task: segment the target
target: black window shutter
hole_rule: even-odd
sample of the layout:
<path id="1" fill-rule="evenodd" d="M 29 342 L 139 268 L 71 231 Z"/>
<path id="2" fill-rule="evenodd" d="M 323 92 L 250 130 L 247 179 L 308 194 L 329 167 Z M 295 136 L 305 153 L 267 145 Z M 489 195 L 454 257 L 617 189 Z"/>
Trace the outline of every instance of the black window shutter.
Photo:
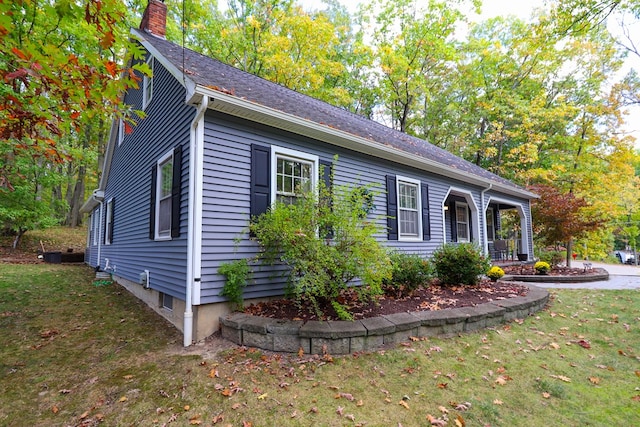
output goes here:
<path id="1" fill-rule="evenodd" d="M 428 184 L 424 183 L 421 183 L 421 193 L 422 215 L 423 240 L 431 240 L 430 218 L 429 205 L 429 201 Z"/>
<path id="2" fill-rule="evenodd" d="M 268 210 L 271 200 L 271 188 L 270 190 L 271 174 L 270 170 L 271 160 L 270 147 L 254 144 L 251 145 L 251 184 L 250 207 L 250 213 L 251 217 L 258 216 Z"/>
<path id="3" fill-rule="evenodd" d="M 182 146 L 178 146 L 174 149 L 173 158 L 172 181 L 171 220 L 171 237 L 174 238 L 180 237 L 180 220 L 181 198 L 182 168 Z"/>
<path id="4" fill-rule="evenodd" d="M 149 239 L 155 239 L 155 218 L 156 200 L 156 196 L 157 188 L 156 190 L 157 176 L 157 163 L 154 163 L 151 169 L 150 208 L 149 206 Z"/>
<path id="5" fill-rule="evenodd" d="M 110 243 L 113 243 L 114 219 L 115 199 L 112 198 L 109 203 L 110 205 L 110 209 L 109 226 L 107 231 L 108 235 L 108 239 Z"/>
<path id="6" fill-rule="evenodd" d="M 451 202 L 450 205 L 450 212 L 451 234 L 451 238 L 452 242 L 456 242 L 458 241 L 457 232 L 457 217 L 456 206 L 455 202 Z"/>
<path id="7" fill-rule="evenodd" d="M 332 208 L 332 202 L 331 198 L 332 192 L 332 162 L 328 161 L 320 160 L 320 171 L 321 175 L 320 178 L 324 183 L 324 185 L 327 191 L 328 200 L 324 201 Z M 334 238 L 333 232 L 333 228 L 330 226 L 326 226 L 320 232 L 323 238 L 330 239 Z"/>
<path id="8" fill-rule="evenodd" d="M 388 240 L 398 240 L 397 202 L 396 179 L 394 175 L 387 175 L 386 178 L 387 202 L 387 218 Z"/>

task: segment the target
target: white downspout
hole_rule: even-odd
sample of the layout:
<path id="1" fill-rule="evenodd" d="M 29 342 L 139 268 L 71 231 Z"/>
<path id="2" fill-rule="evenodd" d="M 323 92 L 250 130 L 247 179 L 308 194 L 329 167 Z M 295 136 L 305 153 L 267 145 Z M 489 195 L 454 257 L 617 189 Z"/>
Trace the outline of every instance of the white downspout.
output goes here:
<path id="1" fill-rule="evenodd" d="M 194 301 L 199 304 L 199 297 L 201 274 L 202 201 L 202 193 L 204 125 L 204 115 L 208 107 L 209 97 L 205 95 L 202 99 L 190 127 L 189 176 L 188 199 L 188 225 L 187 248 L 187 270 L 185 304 L 184 321 L 184 337 L 183 344 L 185 348 L 193 343 L 193 309 Z"/>
<path id="2" fill-rule="evenodd" d="M 98 233 L 97 240 L 98 244 L 97 257 L 97 267 L 100 267 L 101 263 L 101 250 L 103 239 L 103 217 L 102 219 L 103 211 L 103 201 L 100 201 L 100 208 L 99 210 L 100 214 L 98 218 L 99 223 L 98 226 Z"/>
<path id="3" fill-rule="evenodd" d="M 485 193 L 492 189 L 493 184 L 489 184 L 489 187 L 481 191 L 481 210 L 482 208 L 481 215 L 481 224 L 484 224 L 484 243 L 483 241 L 484 253 L 485 255 L 489 255 L 488 240 L 486 233 L 487 228 L 486 219 L 486 214 L 485 197 Z"/>

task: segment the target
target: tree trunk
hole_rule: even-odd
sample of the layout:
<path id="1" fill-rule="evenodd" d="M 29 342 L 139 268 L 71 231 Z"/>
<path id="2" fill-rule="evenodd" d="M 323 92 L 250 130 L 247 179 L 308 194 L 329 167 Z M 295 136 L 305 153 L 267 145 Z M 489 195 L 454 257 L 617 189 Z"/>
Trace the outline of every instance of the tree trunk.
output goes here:
<path id="1" fill-rule="evenodd" d="M 571 268 L 571 262 L 573 250 L 573 240 L 574 239 L 570 238 L 566 245 L 566 264 L 567 268 Z"/>
<path id="2" fill-rule="evenodd" d="M 83 165 L 78 168 L 78 173 L 71 197 L 69 199 L 69 210 L 67 218 L 66 225 L 72 227 L 76 227 L 82 224 L 80 209 L 85 192 L 85 185 L 86 167 Z"/>
<path id="3" fill-rule="evenodd" d="M 12 244 L 12 249 L 15 250 L 19 247 L 21 240 L 22 237 L 27 230 L 26 228 L 19 228 L 19 229 L 15 238 Z"/>

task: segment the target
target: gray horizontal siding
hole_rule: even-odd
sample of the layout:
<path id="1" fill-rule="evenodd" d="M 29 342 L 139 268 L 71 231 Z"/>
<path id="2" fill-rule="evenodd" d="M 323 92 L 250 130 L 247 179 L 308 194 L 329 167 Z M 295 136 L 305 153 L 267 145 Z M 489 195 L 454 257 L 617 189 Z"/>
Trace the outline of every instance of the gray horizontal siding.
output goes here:
<path id="1" fill-rule="evenodd" d="M 155 60 L 153 97 L 146 110 L 147 117 L 139 121 L 131 134 L 125 135 L 123 143 L 114 150 L 109 177 L 105 192 L 105 201 L 113 197 L 115 201 L 114 232 L 112 245 L 102 245 L 100 265 L 104 267 L 106 257 L 110 265 L 116 267 L 115 274 L 135 282 L 139 281 L 139 274 L 145 270 L 150 270 L 150 287 L 181 299 L 185 299 L 187 239 L 189 142 L 190 124 L 196 109 L 184 104 L 185 90 L 171 75 Z M 149 222 L 152 167 L 161 156 L 174 149 L 178 145 L 182 146 L 182 185 L 180 237 L 169 241 L 156 241 L 149 239 Z M 142 97 L 140 89 L 127 92 L 125 103 L 141 109 Z"/>
<path id="2" fill-rule="evenodd" d="M 258 248 L 255 242 L 249 239 L 246 232 L 249 218 L 250 196 L 250 144 L 275 145 L 317 155 L 323 160 L 330 161 L 336 153 L 339 157 L 334 173 L 334 185 L 354 183 L 361 185 L 372 184 L 377 192 L 374 202 L 375 208 L 369 217 L 376 218 L 382 229 L 386 227 L 386 199 L 385 176 L 390 173 L 428 182 L 431 223 L 431 240 L 414 242 L 398 241 L 387 241 L 385 231 L 376 237 L 387 246 L 400 251 L 427 256 L 443 243 L 444 226 L 442 211 L 442 203 L 451 186 L 459 188 L 469 188 L 466 184 L 453 181 L 445 177 L 413 169 L 397 164 L 351 152 L 320 142 L 256 124 L 246 125 L 234 118 L 220 113 L 209 112 L 206 116 L 203 212 L 202 276 L 201 303 L 211 303 L 223 300 L 219 295 L 224 283 L 224 277 L 216 273 L 220 264 L 238 259 L 255 257 Z M 275 267 L 255 266 L 253 276 L 245 291 L 245 298 L 255 298 L 282 295 L 286 280 Z M 473 198 L 481 211 L 480 188 L 470 188 Z"/>

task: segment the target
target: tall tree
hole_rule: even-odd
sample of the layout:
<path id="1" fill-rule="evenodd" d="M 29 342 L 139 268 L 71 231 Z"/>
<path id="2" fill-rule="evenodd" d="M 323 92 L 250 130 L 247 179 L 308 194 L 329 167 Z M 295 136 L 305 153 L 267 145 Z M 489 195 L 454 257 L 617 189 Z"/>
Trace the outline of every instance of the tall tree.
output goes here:
<path id="1" fill-rule="evenodd" d="M 73 149 L 69 144 L 74 135 L 81 135 L 87 120 L 99 113 L 124 115 L 120 105 L 120 94 L 128 87 L 138 85 L 134 75 L 126 71 L 120 57 L 123 48 L 133 55 L 141 55 L 141 50 L 129 42 L 122 2 L 115 0 L 89 0 L 74 2 L 60 0 L 43 2 L 32 0 L 11 1 L 0 0 L 0 32 L 1 36 L 0 66 L 0 198 L 3 202 L 30 193 L 23 191 L 15 193 L 18 184 L 23 189 L 22 177 L 28 160 L 34 160 L 43 171 L 50 175 L 73 159 Z M 5 229 L 22 230 L 25 226 L 34 227 L 38 221 L 29 220 L 20 225 L 18 218 L 5 210 L 0 219 L 0 226 Z M 28 199 L 44 200 L 46 186 L 37 185 Z M 49 220 L 42 217 L 43 224 Z"/>

